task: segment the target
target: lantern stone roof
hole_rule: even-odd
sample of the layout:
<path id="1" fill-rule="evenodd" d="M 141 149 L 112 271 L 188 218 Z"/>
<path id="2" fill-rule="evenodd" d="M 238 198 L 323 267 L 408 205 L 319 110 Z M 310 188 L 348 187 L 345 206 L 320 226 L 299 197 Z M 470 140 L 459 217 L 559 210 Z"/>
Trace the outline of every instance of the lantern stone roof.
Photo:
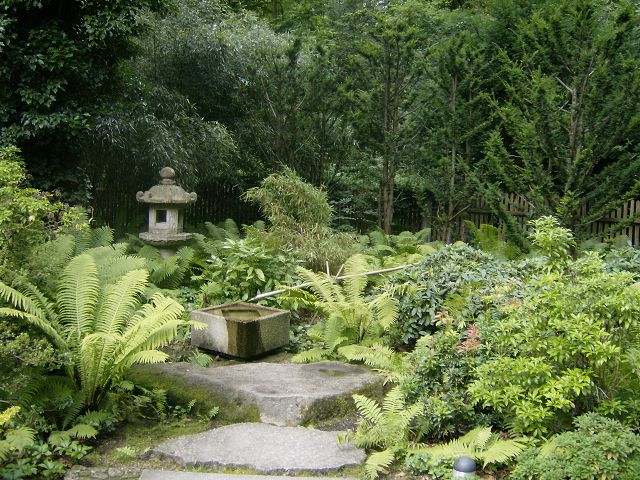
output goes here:
<path id="1" fill-rule="evenodd" d="M 189 193 L 175 183 L 175 171 L 170 167 L 165 167 L 160 170 L 161 181 L 156 185 L 144 192 L 140 191 L 136 194 L 137 201 L 141 203 L 169 205 L 187 205 L 193 203 L 197 200 L 197 194 L 194 192 Z"/>

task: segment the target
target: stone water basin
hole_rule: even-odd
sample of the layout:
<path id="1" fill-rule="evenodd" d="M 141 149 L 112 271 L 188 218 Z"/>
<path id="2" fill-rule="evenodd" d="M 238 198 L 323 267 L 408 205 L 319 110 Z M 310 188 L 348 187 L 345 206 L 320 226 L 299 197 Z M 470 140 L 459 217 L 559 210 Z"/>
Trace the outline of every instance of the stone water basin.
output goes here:
<path id="1" fill-rule="evenodd" d="M 191 315 L 192 320 L 205 323 L 207 328 L 200 330 L 192 329 L 192 345 L 203 349 L 221 353 L 225 355 L 246 359 L 255 358 L 287 345 L 289 341 L 290 316 L 288 311 L 242 302 L 236 302 L 193 311 Z"/>

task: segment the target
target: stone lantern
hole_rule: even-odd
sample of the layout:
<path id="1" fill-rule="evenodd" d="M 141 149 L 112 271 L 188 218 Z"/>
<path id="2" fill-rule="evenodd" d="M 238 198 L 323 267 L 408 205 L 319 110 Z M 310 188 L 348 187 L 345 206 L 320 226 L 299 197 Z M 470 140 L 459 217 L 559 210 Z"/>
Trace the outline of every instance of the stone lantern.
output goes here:
<path id="1" fill-rule="evenodd" d="M 160 170 L 161 182 L 144 192 L 140 191 L 135 195 L 138 202 L 149 204 L 148 231 L 140 233 L 139 237 L 147 243 L 160 248 L 161 255 L 165 258 L 174 254 L 176 246 L 191 239 L 193 234 L 183 232 L 184 222 L 184 208 L 188 205 L 194 203 L 197 198 L 197 194 L 187 192 L 174 181 L 175 171 L 169 167 L 165 167 Z"/>

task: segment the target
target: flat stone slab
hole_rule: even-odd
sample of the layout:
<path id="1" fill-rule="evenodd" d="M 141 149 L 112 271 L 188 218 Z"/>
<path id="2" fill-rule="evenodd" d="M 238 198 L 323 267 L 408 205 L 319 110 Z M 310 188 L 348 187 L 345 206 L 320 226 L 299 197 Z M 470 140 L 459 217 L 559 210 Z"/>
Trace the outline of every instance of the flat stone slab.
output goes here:
<path id="1" fill-rule="evenodd" d="M 299 427 L 282 427 L 257 423 L 241 423 L 214 429 L 207 432 L 175 438 L 152 449 L 149 454 L 160 456 L 174 461 L 185 467 L 205 466 L 216 467 L 242 467 L 268 474 L 290 474 L 298 472 L 316 473 L 333 471 L 346 467 L 359 465 L 366 457 L 364 452 L 349 444 L 338 446 L 336 442 L 338 433 L 334 431 L 323 431 Z"/>
<path id="2" fill-rule="evenodd" d="M 163 380 L 170 382 L 177 390 L 183 384 L 185 391 L 195 388 L 205 391 L 227 403 L 258 407 L 260 422 L 283 426 L 294 426 L 347 414 L 355 410 L 351 396 L 355 393 L 361 393 L 373 397 L 381 397 L 383 393 L 383 377 L 364 367 L 334 362 L 321 362 L 312 364 L 272 363 L 249 363 L 213 368 L 204 368 L 188 363 L 177 363 L 136 366 L 134 381 L 145 386 L 145 381 L 151 381 L 153 385 L 162 387 Z"/>
<path id="3" fill-rule="evenodd" d="M 209 473 L 198 473 L 170 471 L 148 470 L 143 470 L 140 480 L 354 480 L 350 478 L 338 477 L 311 477 L 297 476 L 294 478 L 286 476 L 252 475 L 229 474 Z"/>

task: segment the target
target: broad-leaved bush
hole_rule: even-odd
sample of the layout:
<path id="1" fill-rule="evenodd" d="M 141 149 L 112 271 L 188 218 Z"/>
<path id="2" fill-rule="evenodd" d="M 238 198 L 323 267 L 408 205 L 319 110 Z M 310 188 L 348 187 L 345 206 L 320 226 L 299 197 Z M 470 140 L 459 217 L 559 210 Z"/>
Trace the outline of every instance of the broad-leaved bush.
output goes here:
<path id="1" fill-rule="evenodd" d="M 460 243 L 448 246 L 428 257 L 418 264 L 392 276 L 389 281 L 391 285 L 403 287 L 397 296 L 399 303 L 399 316 L 391 336 L 397 344 L 414 344 L 420 337 L 435 331 L 437 320 L 444 310 L 446 298 L 454 294 L 465 293 L 461 313 L 465 317 L 464 322 L 474 321 L 483 314 L 481 297 L 493 286 L 506 281 L 517 272 L 510 264 L 497 260 L 490 255 L 467 245 Z"/>
<path id="2" fill-rule="evenodd" d="M 639 341 L 640 289 L 634 275 L 628 272 L 609 272 L 598 254 L 590 252 L 574 261 L 569 254 L 573 240 L 570 232 L 559 226 L 555 220 L 544 219 L 536 222 L 532 240 L 547 257 L 538 274 L 522 282 L 504 283 L 486 300 L 494 305 L 477 323 L 482 350 L 487 360 L 476 368 L 473 381 L 468 390 L 473 399 L 484 407 L 490 407 L 504 417 L 505 424 L 518 433 L 542 437 L 569 428 L 573 416 L 590 411 L 600 405 L 621 412 L 635 409 L 633 400 L 637 395 L 638 385 L 632 373 L 633 363 L 629 355 L 636 349 Z"/>

